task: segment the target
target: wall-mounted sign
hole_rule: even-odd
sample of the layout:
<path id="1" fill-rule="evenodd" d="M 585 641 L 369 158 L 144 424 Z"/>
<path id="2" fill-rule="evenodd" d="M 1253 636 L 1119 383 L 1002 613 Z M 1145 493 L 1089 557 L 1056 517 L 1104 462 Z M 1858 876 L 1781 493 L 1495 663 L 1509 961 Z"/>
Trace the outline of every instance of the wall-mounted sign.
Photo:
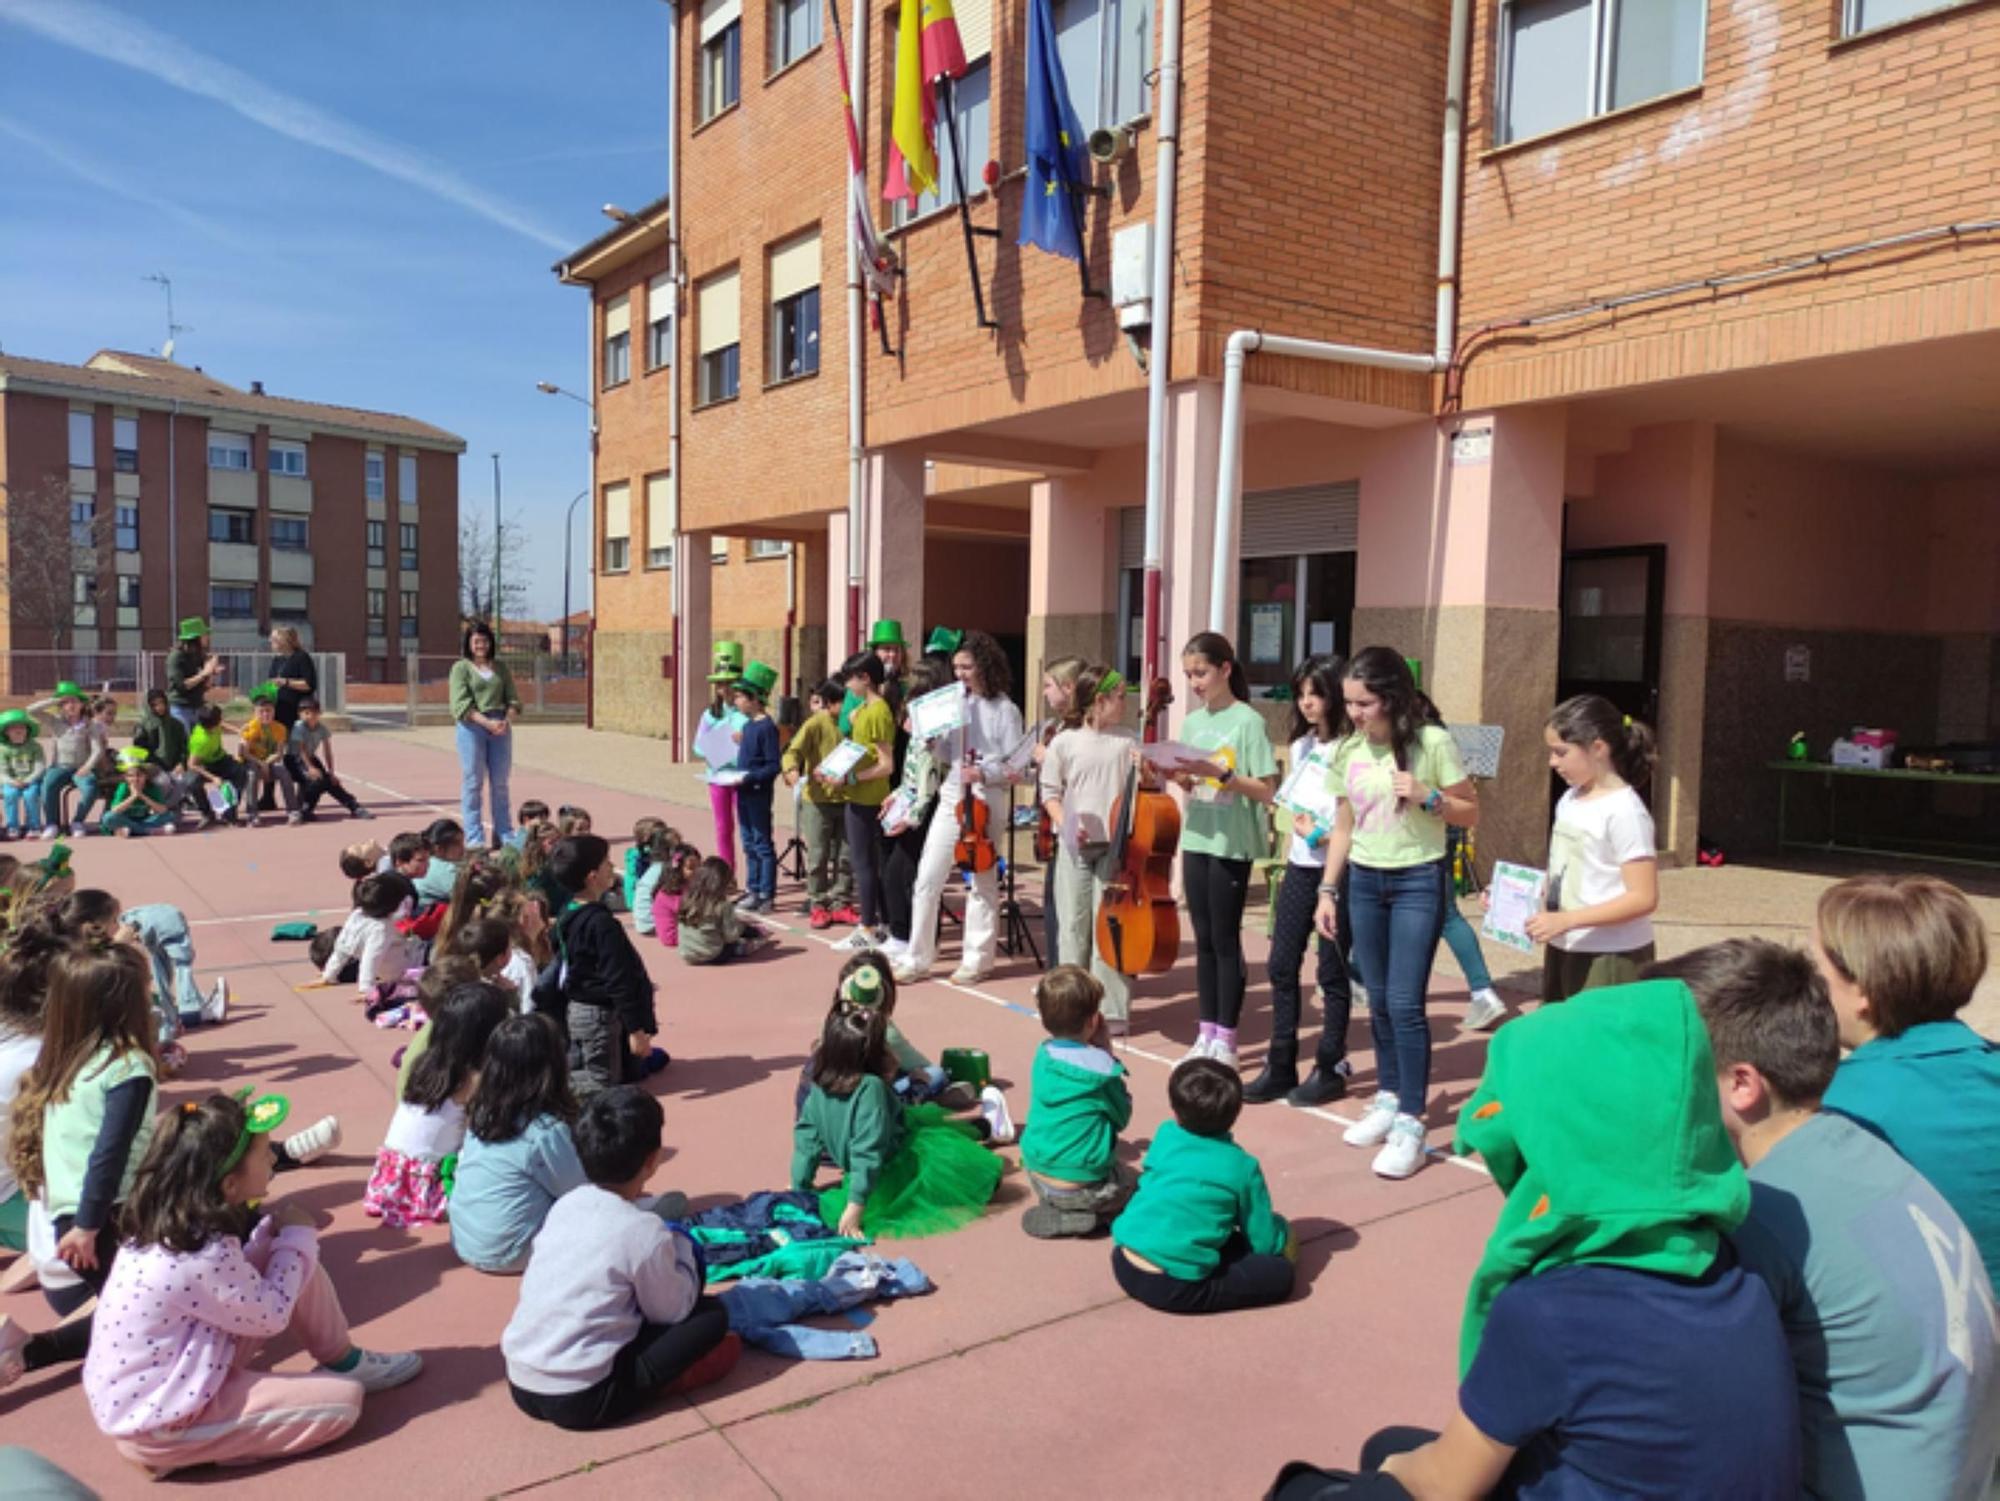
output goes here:
<path id="1" fill-rule="evenodd" d="M 1454 467 L 1490 463 L 1492 451 L 1492 429 L 1488 427 L 1462 429 L 1454 434 L 1452 440 L 1451 461 Z"/>

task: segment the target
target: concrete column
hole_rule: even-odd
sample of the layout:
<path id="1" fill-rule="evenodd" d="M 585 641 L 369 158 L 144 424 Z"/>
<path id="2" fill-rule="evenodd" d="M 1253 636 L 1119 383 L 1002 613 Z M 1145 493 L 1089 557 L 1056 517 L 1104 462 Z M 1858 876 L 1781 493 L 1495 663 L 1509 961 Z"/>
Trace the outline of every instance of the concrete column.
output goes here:
<path id="1" fill-rule="evenodd" d="M 680 737 L 683 757 L 692 757 L 692 729 L 709 702 L 708 674 L 712 660 L 713 635 L 711 613 L 713 569 L 709 561 L 711 534 L 704 532 L 680 532 L 675 537 L 675 567 L 684 571 L 681 587 L 683 611 L 679 621 L 679 650 L 674 665 L 674 721 L 686 730 Z"/>
<path id="2" fill-rule="evenodd" d="M 873 450 L 868 457 L 868 531 L 866 551 L 867 582 L 863 628 L 879 617 L 901 620 L 906 633 L 920 648 L 925 628 L 924 613 L 925 530 L 924 521 L 924 464 L 922 450 L 912 447 Z"/>
<path id="3" fill-rule="evenodd" d="M 1162 593 L 1163 641 L 1160 658 L 1163 673 L 1179 683 L 1179 650 L 1192 636 L 1208 628 L 1212 559 L 1217 540 L 1214 502 L 1220 431 L 1221 387 L 1217 382 L 1199 382 L 1171 389 L 1168 400 L 1169 421 Z M 1177 689 L 1176 702 L 1167 722 L 1169 734 L 1190 709 L 1187 692 Z"/>
<path id="4" fill-rule="evenodd" d="M 846 659 L 850 634 L 848 611 L 848 515 L 843 511 L 829 515 L 826 548 L 823 563 L 825 580 L 827 664 L 830 670 Z"/>
<path id="5" fill-rule="evenodd" d="M 1030 491 L 1031 518 L 1027 650 L 1028 676 L 1037 683 L 1048 661 L 1074 654 L 1095 661 L 1109 661 L 1114 648 L 1116 512 L 1105 509 L 1086 483 L 1072 478 L 1035 482 Z"/>

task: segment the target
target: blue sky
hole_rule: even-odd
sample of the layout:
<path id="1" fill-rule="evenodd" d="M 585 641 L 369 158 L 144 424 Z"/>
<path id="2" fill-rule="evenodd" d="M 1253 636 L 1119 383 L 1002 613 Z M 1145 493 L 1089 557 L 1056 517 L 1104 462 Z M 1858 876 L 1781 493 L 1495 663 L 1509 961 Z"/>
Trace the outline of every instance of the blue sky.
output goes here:
<path id="1" fill-rule="evenodd" d="M 549 265 L 610 226 L 597 210 L 607 200 L 635 209 L 667 188 L 669 8 L 658 0 L 342 0 L 341 4 L 204 0 L 0 0 L 0 344 L 11 354 L 79 363 L 104 346 L 156 352 L 165 338 L 165 298 L 148 273 L 173 278 L 180 359 L 240 386 L 259 378 L 273 394 L 408 413 L 462 435 L 461 511 L 491 517 L 491 452 L 502 454 L 504 510 L 529 532 L 534 608 L 552 619 L 560 603 L 563 511 L 589 478 L 584 408 L 534 389 L 541 378 L 587 393 L 584 291 L 557 284 Z M 578 508 L 574 598 L 586 597 L 586 508 Z"/>

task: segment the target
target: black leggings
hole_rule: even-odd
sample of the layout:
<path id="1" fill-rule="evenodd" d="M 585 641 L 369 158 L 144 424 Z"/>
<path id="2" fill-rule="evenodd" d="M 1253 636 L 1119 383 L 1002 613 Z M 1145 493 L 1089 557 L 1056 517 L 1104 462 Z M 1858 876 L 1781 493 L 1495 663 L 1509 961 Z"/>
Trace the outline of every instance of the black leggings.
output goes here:
<path id="1" fill-rule="evenodd" d="M 1196 966 L 1200 1020 L 1233 1030 L 1238 1024 L 1247 982 L 1240 937 L 1252 862 L 1190 852 L 1183 855 L 1183 888 L 1196 941 Z"/>
<path id="2" fill-rule="evenodd" d="M 97 1265 L 93 1270 L 76 1272 L 82 1283 L 43 1292 L 45 1300 L 58 1315 L 66 1317 L 101 1293 L 118 1250 L 120 1240 L 115 1227 L 121 1214 L 115 1206 L 96 1238 Z M 82 1361 L 89 1348 L 94 1318 L 84 1317 L 31 1336 L 23 1348 L 24 1365 L 30 1371 Z M 56 1219 L 55 1228 L 58 1240 L 75 1226 L 72 1218 L 66 1215 Z"/>
<path id="3" fill-rule="evenodd" d="M 687 1370 L 722 1342 L 729 1332 L 728 1313 L 718 1299 L 702 1296 L 686 1319 L 671 1325 L 643 1324 L 635 1338 L 619 1351 L 610 1374 L 582 1391 L 552 1395 L 533 1392 L 509 1382 L 515 1405 L 525 1414 L 572 1431 L 592 1430 L 620 1421 L 645 1407 Z"/>
<path id="4" fill-rule="evenodd" d="M 916 877 L 931 821 L 936 812 L 934 803 L 931 811 L 923 821 L 888 840 L 888 854 L 882 880 L 888 927 L 892 938 L 905 943 L 910 941 Z"/>
<path id="5" fill-rule="evenodd" d="M 844 808 L 845 825 L 850 861 L 853 872 L 862 926 L 872 929 L 882 926 L 886 917 L 881 869 L 880 807 L 849 803 Z"/>
<path id="6" fill-rule="evenodd" d="M 1323 869 L 1290 864 L 1279 885 L 1267 971 L 1272 997 L 1272 1051 L 1295 1058 L 1302 1007 L 1300 978 L 1308 944 L 1316 947 L 1317 984 L 1324 996 L 1325 1022 L 1317 1053 L 1318 1067 L 1330 1068 L 1346 1056 L 1346 1038 L 1352 1003 L 1352 988 L 1347 958 L 1352 945 L 1344 896 L 1337 906 L 1336 941 L 1317 935 L 1314 921 Z M 1341 884 L 1344 893 L 1347 883 L 1344 871 Z"/>
<path id="7" fill-rule="evenodd" d="M 1225 1244 L 1219 1266 L 1207 1277 L 1196 1282 L 1141 1268 L 1128 1260 L 1122 1248 L 1113 1247 L 1112 1258 L 1115 1279 L 1127 1295 L 1156 1311 L 1187 1315 L 1217 1313 L 1281 1303 L 1289 1297 L 1294 1283 L 1295 1267 L 1285 1256 L 1251 1254 L 1246 1240 L 1238 1233 Z"/>

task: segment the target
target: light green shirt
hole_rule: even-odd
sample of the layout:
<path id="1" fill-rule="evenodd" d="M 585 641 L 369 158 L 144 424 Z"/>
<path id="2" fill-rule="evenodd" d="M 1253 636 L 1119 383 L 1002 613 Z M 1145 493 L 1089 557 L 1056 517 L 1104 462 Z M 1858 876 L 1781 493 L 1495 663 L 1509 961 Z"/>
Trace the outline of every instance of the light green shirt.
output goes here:
<path id="1" fill-rule="evenodd" d="M 1184 851 L 1228 859 L 1255 860 L 1268 854 L 1270 843 L 1265 807 L 1234 791 L 1201 783 L 1191 790 L 1185 806 L 1181 847 Z M 1248 704 L 1238 700 L 1218 713 L 1200 708 L 1189 714 L 1179 730 L 1178 740 L 1233 768 L 1237 775 L 1266 780 L 1275 774 L 1275 762 L 1264 718 Z"/>
<path id="2" fill-rule="evenodd" d="M 872 751 L 881 746 L 893 747 L 895 739 L 895 714 L 885 699 L 876 698 L 858 710 L 853 717 L 849 738 Z M 886 800 L 892 789 L 892 779 L 880 778 L 872 780 L 856 782 L 847 789 L 846 801 L 865 807 L 879 808 Z"/>
<path id="3" fill-rule="evenodd" d="M 1445 859 L 1448 828 L 1441 816 L 1423 812 L 1419 805 L 1399 803 L 1392 787 L 1397 768 L 1391 746 L 1352 735 L 1334 751 L 1331 775 L 1338 793 L 1350 800 L 1355 815 L 1350 859 L 1371 869 L 1396 870 Z M 1442 791 L 1464 782 L 1467 777 L 1450 733 L 1438 725 L 1424 725 L 1409 752 L 1409 771 L 1425 786 Z"/>
<path id="4" fill-rule="evenodd" d="M 91 1156 L 104 1120 L 106 1095 L 115 1087 L 134 1078 L 156 1078 L 152 1059 L 136 1051 L 114 1056 L 107 1043 L 85 1064 L 72 1084 L 67 1099 L 45 1108 L 43 1158 L 48 1211 L 52 1220 L 77 1211 Z M 145 1156 L 154 1132 L 155 1114 L 149 1109 L 132 1143 L 114 1202 L 122 1202 L 129 1194 L 140 1162 Z"/>

